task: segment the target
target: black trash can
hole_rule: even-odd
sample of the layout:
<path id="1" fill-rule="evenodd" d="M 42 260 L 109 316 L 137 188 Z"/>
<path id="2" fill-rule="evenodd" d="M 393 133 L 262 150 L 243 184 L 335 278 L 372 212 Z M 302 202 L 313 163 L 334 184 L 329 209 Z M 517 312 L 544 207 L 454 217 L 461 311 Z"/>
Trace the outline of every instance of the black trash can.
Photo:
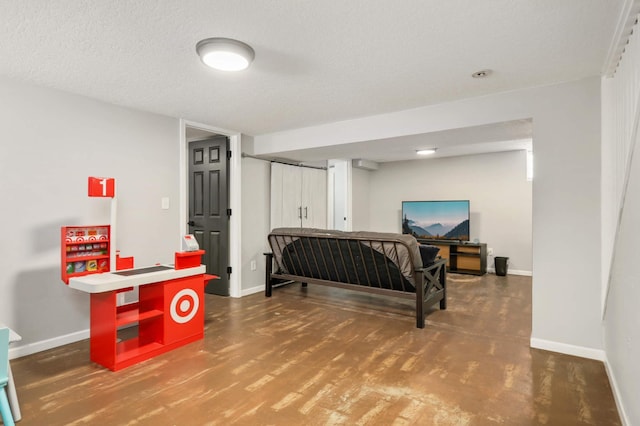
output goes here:
<path id="1" fill-rule="evenodd" d="M 495 257 L 494 261 L 495 265 L 495 271 L 496 275 L 501 276 L 505 276 L 507 275 L 508 265 L 508 257 Z"/>

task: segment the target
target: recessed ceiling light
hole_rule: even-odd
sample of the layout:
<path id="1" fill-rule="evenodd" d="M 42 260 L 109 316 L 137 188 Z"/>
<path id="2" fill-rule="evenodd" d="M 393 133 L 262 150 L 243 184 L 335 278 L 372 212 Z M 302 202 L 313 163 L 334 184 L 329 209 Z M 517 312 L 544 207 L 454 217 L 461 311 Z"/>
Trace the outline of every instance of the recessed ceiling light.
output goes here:
<path id="1" fill-rule="evenodd" d="M 492 72 L 492 70 L 488 69 L 484 69 L 486 70 L 481 70 L 474 73 L 472 75 L 473 78 L 484 78 L 489 76 Z"/>
<path id="2" fill-rule="evenodd" d="M 227 71 L 238 71 L 246 69 L 255 57 L 255 52 L 250 46 L 237 40 L 232 39 L 215 37 L 202 40 L 197 43 L 196 50 L 203 63 L 210 67 L 220 70 Z"/>
<path id="3" fill-rule="evenodd" d="M 427 149 L 418 150 L 415 152 L 419 155 L 430 155 L 435 153 L 436 152 L 436 148 L 431 148 Z"/>

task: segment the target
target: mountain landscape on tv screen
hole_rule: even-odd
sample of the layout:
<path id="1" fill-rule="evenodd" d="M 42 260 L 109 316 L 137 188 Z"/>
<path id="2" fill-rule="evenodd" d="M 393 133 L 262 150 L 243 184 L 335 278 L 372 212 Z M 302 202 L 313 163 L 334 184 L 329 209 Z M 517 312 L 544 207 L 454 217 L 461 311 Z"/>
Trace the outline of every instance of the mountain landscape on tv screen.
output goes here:
<path id="1" fill-rule="evenodd" d="M 429 225 L 426 229 L 429 233 L 431 235 L 436 236 L 440 236 L 445 235 L 448 231 L 452 229 L 451 227 L 446 227 L 440 223 L 434 223 L 436 224 Z"/>
<path id="2" fill-rule="evenodd" d="M 413 235 L 426 236 L 434 236 L 430 232 L 423 228 L 416 225 L 410 225 L 410 229 L 411 229 Z"/>
<path id="3" fill-rule="evenodd" d="M 423 228 L 417 225 L 415 221 L 412 220 L 405 217 L 403 221 L 402 228 L 402 234 L 410 234 L 416 237 L 429 237 L 434 236 L 430 232 Z"/>
<path id="4" fill-rule="evenodd" d="M 469 240 L 469 221 L 468 219 L 452 227 L 447 227 L 439 223 L 432 224 L 426 227 L 421 227 L 413 220 L 406 217 L 403 221 L 403 228 L 402 232 L 406 234 L 410 234 L 418 238 L 450 239 L 453 240 Z"/>
<path id="5" fill-rule="evenodd" d="M 465 220 L 459 224 L 450 231 L 445 234 L 445 238 L 449 239 L 464 240 L 469 240 L 469 220 Z"/>

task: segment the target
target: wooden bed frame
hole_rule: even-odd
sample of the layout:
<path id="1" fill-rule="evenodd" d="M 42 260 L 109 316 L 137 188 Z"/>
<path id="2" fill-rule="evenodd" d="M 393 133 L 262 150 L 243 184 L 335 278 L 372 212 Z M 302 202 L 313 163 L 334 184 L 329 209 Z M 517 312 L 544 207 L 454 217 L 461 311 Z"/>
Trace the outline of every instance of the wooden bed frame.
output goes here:
<path id="1" fill-rule="evenodd" d="M 424 329 L 426 308 L 438 302 L 440 309 L 446 309 L 446 260 L 439 257 L 427 265 L 423 265 L 418 243 L 411 235 L 363 232 L 348 232 L 293 228 L 279 228 L 272 231 L 268 237 L 272 251 L 266 254 L 265 297 L 271 297 L 274 285 L 286 281 L 300 281 L 305 288 L 308 283 L 416 300 L 416 326 Z"/>

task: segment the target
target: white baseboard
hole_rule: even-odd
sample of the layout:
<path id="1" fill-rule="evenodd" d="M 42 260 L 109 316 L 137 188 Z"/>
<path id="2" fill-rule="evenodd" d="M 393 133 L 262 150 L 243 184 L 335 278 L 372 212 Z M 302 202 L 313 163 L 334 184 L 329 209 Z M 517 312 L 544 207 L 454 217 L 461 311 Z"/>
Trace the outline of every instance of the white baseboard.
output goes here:
<path id="1" fill-rule="evenodd" d="M 606 354 L 604 350 L 578 346 L 557 342 L 542 339 L 532 338 L 530 340 L 530 347 L 574 356 L 602 361 L 606 360 Z"/>
<path id="2" fill-rule="evenodd" d="M 611 386 L 614 398 L 623 426 L 627 426 L 631 425 L 623 405 L 622 401 L 622 397 L 620 393 L 616 378 L 610 366 L 608 359 L 605 354 L 604 366 L 605 364 L 605 370 L 609 380 L 610 386 Z"/>
<path id="3" fill-rule="evenodd" d="M 241 293 L 241 297 L 242 297 L 257 293 L 262 292 L 266 289 L 265 288 L 264 284 L 256 286 L 246 289 L 242 289 Z"/>
<path id="4" fill-rule="evenodd" d="M 516 270 L 508 269 L 507 273 L 510 275 L 531 276 L 533 276 L 532 271 L 520 270 Z M 495 274 L 495 268 L 491 268 L 487 267 L 487 273 Z"/>
<path id="5" fill-rule="evenodd" d="M 15 346 L 16 342 L 12 344 L 9 350 L 9 358 L 14 359 L 50 349 L 89 338 L 90 334 L 89 329 L 76 332 L 37 342 L 27 344 L 20 346 Z"/>
<path id="6" fill-rule="evenodd" d="M 90 330 L 87 329 L 76 332 L 56 337 L 49 339 L 23 345 L 19 345 L 19 342 L 12 343 L 9 350 L 9 358 L 13 359 L 29 355 L 75 342 L 90 338 Z M 260 285 L 242 290 L 241 297 L 246 296 L 264 291 L 264 285 Z"/>

